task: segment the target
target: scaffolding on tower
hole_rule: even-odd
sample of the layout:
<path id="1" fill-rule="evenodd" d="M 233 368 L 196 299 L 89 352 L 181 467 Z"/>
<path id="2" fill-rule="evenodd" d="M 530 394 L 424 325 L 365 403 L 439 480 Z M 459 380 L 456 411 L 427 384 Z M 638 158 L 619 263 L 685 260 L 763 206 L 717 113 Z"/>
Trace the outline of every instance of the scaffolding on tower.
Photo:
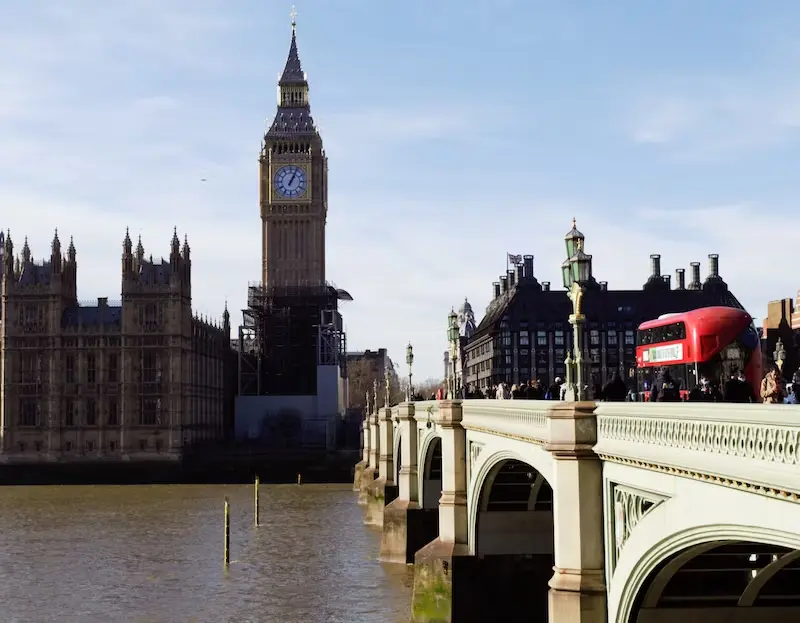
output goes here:
<path id="1" fill-rule="evenodd" d="M 338 302 L 353 300 L 347 292 L 327 283 L 321 285 L 264 286 L 252 282 L 248 287 L 248 301 L 239 330 L 239 367 L 238 395 L 317 395 L 317 365 L 339 365 L 342 377 L 346 370 L 346 342 L 341 315 L 338 310 Z"/>

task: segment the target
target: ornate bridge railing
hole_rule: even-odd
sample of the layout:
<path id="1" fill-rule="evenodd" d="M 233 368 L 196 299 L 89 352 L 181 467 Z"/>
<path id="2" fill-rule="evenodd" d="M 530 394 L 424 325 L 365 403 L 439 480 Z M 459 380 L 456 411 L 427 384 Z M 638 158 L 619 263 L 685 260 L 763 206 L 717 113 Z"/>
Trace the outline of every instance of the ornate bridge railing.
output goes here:
<path id="1" fill-rule="evenodd" d="M 777 405 L 702 404 L 696 407 L 685 404 L 598 403 L 596 411 L 599 438 L 594 450 L 602 459 L 703 480 L 756 493 L 800 501 L 800 412 L 796 407 Z"/>

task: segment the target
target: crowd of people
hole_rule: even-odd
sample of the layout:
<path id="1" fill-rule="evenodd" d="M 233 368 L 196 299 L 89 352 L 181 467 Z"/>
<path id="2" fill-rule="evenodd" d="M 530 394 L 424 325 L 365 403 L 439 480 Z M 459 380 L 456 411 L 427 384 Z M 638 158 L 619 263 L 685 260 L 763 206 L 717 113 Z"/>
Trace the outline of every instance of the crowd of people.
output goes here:
<path id="1" fill-rule="evenodd" d="M 785 382 L 778 366 L 772 366 L 762 380 L 758 396 L 741 370 L 733 370 L 728 380 L 722 382 L 702 376 L 695 387 L 687 391 L 681 387 L 681 383 L 671 376 L 668 367 L 661 368 L 652 383 L 645 384 L 644 392 L 629 388 L 618 372 L 604 385 L 595 385 L 592 395 L 596 401 L 611 401 L 692 402 L 755 403 L 760 402 L 771 404 L 800 404 L 800 369 L 793 375 L 791 383 Z M 472 387 L 459 391 L 459 398 L 485 399 L 565 400 L 568 385 L 558 376 L 550 386 L 538 379 L 511 385 L 502 382 L 484 391 L 479 388 Z M 435 394 L 430 396 L 430 400 L 443 400 L 447 394 L 446 389 L 440 388 Z"/>

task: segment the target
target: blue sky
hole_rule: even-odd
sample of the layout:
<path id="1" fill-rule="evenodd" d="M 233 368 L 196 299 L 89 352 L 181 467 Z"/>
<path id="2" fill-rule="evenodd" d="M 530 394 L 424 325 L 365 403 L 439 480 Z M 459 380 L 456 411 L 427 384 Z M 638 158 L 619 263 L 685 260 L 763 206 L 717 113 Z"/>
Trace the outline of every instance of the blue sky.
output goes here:
<path id="1" fill-rule="evenodd" d="M 639 287 L 647 278 L 650 253 L 661 253 L 664 273 L 700 260 L 705 274 L 708 253 L 720 253 L 720 272 L 755 317 L 763 316 L 768 300 L 794 295 L 800 285 L 794 269 L 797 263 L 800 144 L 800 6 L 796 1 L 704 0 L 533 1 L 408 0 L 400 4 L 360 0 L 311 0 L 297 3 L 299 51 L 311 85 L 311 102 L 330 160 L 328 278 L 355 296 L 344 308 L 350 350 L 385 346 L 398 361 L 408 340 L 415 344 L 415 378 L 441 375 L 447 312 L 467 296 L 480 316 L 508 253 L 534 253 L 537 278 L 557 283 L 565 234 L 574 215 L 595 260 L 595 274 L 615 288 Z M 173 226 L 189 236 L 193 254 L 193 295 L 197 311 L 219 317 L 226 299 L 234 312 L 244 306 L 247 283 L 259 278 L 260 250 L 257 172 L 259 142 L 276 106 L 276 80 L 289 49 L 291 4 L 272 0 L 5 0 L 0 8 L 0 226 L 11 229 L 18 248 L 27 233 L 35 259 L 47 255 L 54 227 L 76 239 L 80 298 L 118 297 L 121 242 L 128 225 L 154 256 L 167 255 Z"/>

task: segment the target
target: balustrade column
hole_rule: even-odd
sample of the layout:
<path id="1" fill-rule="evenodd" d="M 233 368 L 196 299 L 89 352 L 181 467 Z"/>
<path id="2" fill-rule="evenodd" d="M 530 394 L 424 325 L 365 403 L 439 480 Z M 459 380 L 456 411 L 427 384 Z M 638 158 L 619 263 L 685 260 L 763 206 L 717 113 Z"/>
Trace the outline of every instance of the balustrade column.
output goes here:
<path id="1" fill-rule="evenodd" d="M 462 401 L 448 401 L 440 404 L 437 422 L 440 428 L 442 451 L 442 492 L 439 504 L 439 530 L 440 540 L 466 546 L 468 542 L 467 491 L 466 464 L 466 432 L 462 425 Z"/>
<path id="2" fill-rule="evenodd" d="M 548 410 L 548 440 L 544 448 L 554 456 L 553 499 L 555 569 L 549 584 L 549 623 L 606 623 L 606 595 L 604 575 L 604 564 L 602 478 L 602 462 L 592 450 L 597 441 L 597 426 L 594 401 L 556 404 Z"/>
<path id="3" fill-rule="evenodd" d="M 380 434 L 379 477 L 385 480 L 387 486 L 396 486 L 395 477 L 394 459 L 393 455 L 394 451 L 394 433 L 392 417 L 392 411 L 390 407 L 380 408 L 379 424 Z"/>
<path id="4" fill-rule="evenodd" d="M 380 451 L 380 428 L 379 415 L 376 409 L 376 412 L 369 415 L 370 425 L 370 433 L 371 443 L 369 461 L 370 467 L 377 471 L 379 469 Z"/>
<path id="5" fill-rule="evenodd" d="M 418 436 L 415 418 L 415 408 L 414 403 L 404 403 L 399 406 L 399 424 L 400 446 L 399 498 L 411 502 L 419 503 L 418 463 Z"/>
<path id="6" fill-rule="evenodd" d="M 438 414 L 435 419 L 441 439 L 442 453 L 442 492 L 439 504 L 439 536 L 415 554 L 415 570 L 412 603 L 412 622 L 469 620 L 474 613 L 471 603 L 474 591 L 480 589 L 473 585 L 474 558 L 469 555 L 467 501 L 466 456 L 466 432 L 462 425 L 462 401 L 440 401 Z M 454 585 L 459 585 L 459 598 L 454 598 Z"/>
<path id="7" fill-rule="evenodd" d="M 361 425 L 361 438 L 362 460 L 357 463 L 354 468 L 353 491 L 360 491 L 362 487 L 363 476 L 364 472 L 369 466 L 370 442 L 370 430 L 368 416 L 365 416 Z"/>
<path id="8" fill-rule="evenodd" d="M 362 459 L 368 466 L 371 449 L 371 442 L 369 414 L 366 414 L 362 422 Z"/>

